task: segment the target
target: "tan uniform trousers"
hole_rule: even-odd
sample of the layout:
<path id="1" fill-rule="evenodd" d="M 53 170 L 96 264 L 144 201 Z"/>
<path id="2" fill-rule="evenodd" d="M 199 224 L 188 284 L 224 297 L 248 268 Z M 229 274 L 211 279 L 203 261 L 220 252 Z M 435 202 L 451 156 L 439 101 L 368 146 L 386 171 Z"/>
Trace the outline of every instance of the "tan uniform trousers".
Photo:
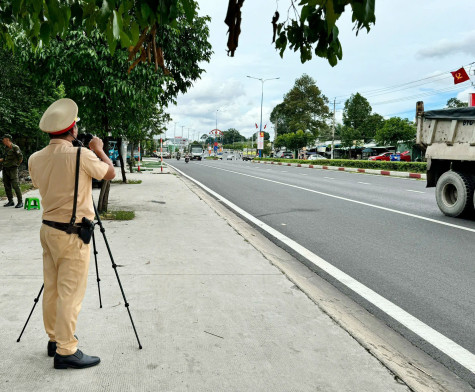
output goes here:
<path id="1" fill-rule="evenodd" d="M 86 289 L 90 255 L 90 244 L 85 244 L 75 233 L 71 235 L 43 224 L 40 231 L 40 237 L 43 253 L 44 292 L 43 297 L 43 317 L 45 329 L 51 341 L 55 341 L 57 345 L 57 353 L 61 355 L 73 355 L 77 349 L 77 340 L 74 336 L 77 320 Z"/>

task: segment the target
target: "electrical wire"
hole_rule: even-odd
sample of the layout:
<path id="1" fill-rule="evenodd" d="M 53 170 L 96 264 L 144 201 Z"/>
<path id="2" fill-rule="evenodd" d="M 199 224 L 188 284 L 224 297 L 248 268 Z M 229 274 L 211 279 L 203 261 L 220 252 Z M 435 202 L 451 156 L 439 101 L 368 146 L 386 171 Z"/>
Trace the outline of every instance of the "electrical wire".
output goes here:
<path id="1" fill-rule="evenodd" d="M 360 92 L 360 95 L 366 96 L 377 95 L 381 95 L 391 93 L 397 91 L 401 91 L 407 89 L 415 88 L 430 83 L 439 82 L 445 79 L 451 79 L 450 72 L 452 71 L 446 71 L 430 76 L 412 81 L 385 87 Z M 352 97 L 347 95 L 341 95 L 334 98 L 339 99 L 348 97 Z M 472 66 L 475 62 L 473 62 L 462 66 L 465 67 Z"/>

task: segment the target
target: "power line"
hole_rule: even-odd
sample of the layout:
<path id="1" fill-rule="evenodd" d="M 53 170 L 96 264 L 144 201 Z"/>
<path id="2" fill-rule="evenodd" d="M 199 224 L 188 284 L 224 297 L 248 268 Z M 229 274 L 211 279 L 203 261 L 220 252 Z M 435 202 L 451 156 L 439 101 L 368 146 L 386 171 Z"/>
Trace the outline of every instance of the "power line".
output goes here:
<path id="1" fill-rule="evenodd" d="M 413 88 L 429 83 L 438 82 L 444 79 L 450 79 L 450 71 L 446 71 L 431 76 L 400 84 L 364 91 L 359 94 L 366 96 L 371 95 L 377 95 L 387 93 L 385 94 L 394 92 L 394 89 L 401 89 L 397 91 Z M 339 96 L 336 96 L 337 99 L 341 98 L 350 97 L 349 95 L 343 95 Z M 467 67 L 475 64 L 474 62 L 467 64 L 462 67 Z"/>

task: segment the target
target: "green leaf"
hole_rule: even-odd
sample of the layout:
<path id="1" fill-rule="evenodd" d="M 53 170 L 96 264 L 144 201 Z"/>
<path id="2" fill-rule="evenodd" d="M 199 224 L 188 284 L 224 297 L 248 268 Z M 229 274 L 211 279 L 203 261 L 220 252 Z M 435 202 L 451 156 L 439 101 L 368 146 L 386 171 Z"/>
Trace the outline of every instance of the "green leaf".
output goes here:
<path id="1" fill-rule="evenodd" d="M 132 24 L 130 31 L 132 38 L 133 43 L 139 42 L 138 41 L 140 36 L 140 32 L 138 23 L 135 20 Z"/>
<path id="2" fill-rule="evenodd" d="M 307 18 L 310 14 L 311 10 L 311 7 L 307 5 L 304 5 L 301 11 L 300 20 L 303 24 Z"/>
<path id="3" fill-rule="evenodd" d="M 12 3 L 12 10 L 14 15 L 18 15 L 18 14 L 20 11 L 23 1 L 24 0 L 13 0 Z"/>
<path id="4" fill-rule="evenodd" d="M 333 4 L 333 0 L 327 0 L 327 2 L 325 8 L 325 13 L 327 24 L 327 29 L 328 35 L 330 34 L 332 30 L 335 25 L 336 20 L 338 19 L 339 15 L 335 13 Z"/>
<path id="5" fill-rule="evenodd" d="M 142 17 L 146 20 L 148 20 L 149 17 L 152 12 L 152 11 L 148 5 L 149 4 L 143 3 L 141 5 L 141 11 Z"/>
<path id="6" fill-rule="evenodd" d="M 42 24 L 40 30 L 40 37 L 44 44 L 46 45 L 49 43 L 50 37 L 50 31 L 51 33 L 49 22 L 47 21 L 43 23 Z"/>
<path id="7" fill-rule="evenodd" d="M 182 4 L 184 9 L 186 18 L 189 23 L 192 23 L 195 15 L 195 4 L 193 1 L 187 0 L 182 0 Z"/>
<path id="8" fill-rule="evenodd" d="M 120 33 L 122 29 L 122 20 L 120 14 L 116 11 L 114 9 L 113 13 L 112 26 L 112 30 L 114 38 L 119 39 L 120 37 Z"/>
<path id="9" fill-rule="evenodd" d="M 114 54 L 117 43 L 113 33 L 113 28 L 111 23 L 110 22 L 107 26 L 106 33 L 106 37 L 109 48 L 109 50 L 112 56 Z"/>
<path id="10" fill-rule="evenodd" d="M 133 44 L 132 43 L 130 38 L 126 32 L 122 31 L 120 33 L 120 38 L 121 46 L 124 48 L 126 48 Z"/>

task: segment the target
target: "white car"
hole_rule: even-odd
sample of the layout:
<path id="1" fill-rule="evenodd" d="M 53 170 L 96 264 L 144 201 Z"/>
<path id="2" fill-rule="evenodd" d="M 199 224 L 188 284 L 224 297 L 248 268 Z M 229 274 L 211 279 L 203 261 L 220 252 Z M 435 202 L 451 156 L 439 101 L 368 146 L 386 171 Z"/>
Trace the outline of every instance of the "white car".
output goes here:
<path id="1" fill-rule="evenodd" d="M 226 160 L 234 160 L 235 158 L 235 156 L 231 154 L 229 155 L 227 155 Z"/>
<path id="2" fill-rule="evenodd" d="M 314 160 L 329 159 L 321 155 L 317 154 L 313 154 L 311 155 L 306 159 L 309 160 Z"/>

